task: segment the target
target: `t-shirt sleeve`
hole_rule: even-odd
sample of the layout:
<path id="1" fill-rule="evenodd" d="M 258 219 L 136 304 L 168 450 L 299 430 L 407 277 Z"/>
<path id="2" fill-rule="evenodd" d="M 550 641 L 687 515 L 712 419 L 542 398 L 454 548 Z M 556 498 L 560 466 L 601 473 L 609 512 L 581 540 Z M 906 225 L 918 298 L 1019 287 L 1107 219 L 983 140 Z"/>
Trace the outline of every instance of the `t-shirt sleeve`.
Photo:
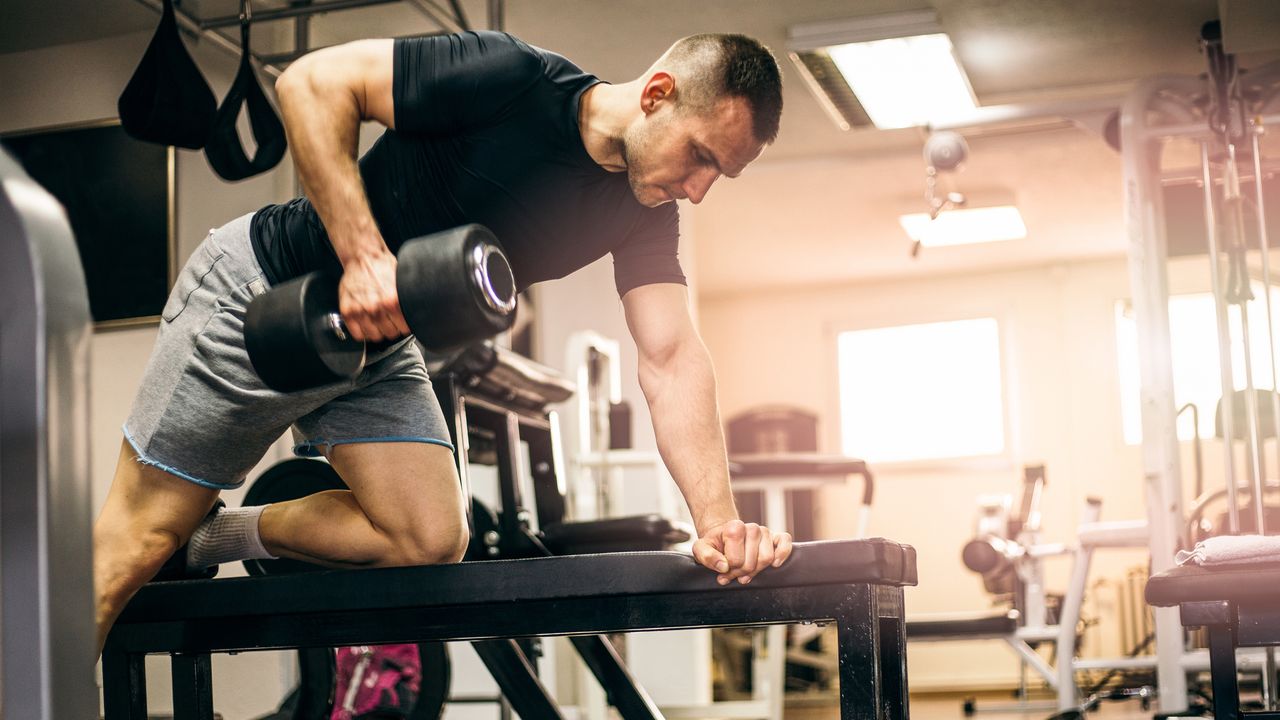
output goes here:
<path id="1" fill-rule="evenodd" d="M 482 31 L 448 35 L 395 39 L 394 44 L 393 77 L 393 97 L 396 132 L 441 133 L 488 124 L 542 76 L 544 59 L 537 50 L 505 33 Z"/>
<path id="2" fill-rule="evenodd" d="M 620 298 L 634 288 L 649 284 L 664 283 L 688 284 L 678 257 L 679 235 L 679 215 L 673 202 L 648 211 L 625 241 L 613 250 L 615 283 Z"/>

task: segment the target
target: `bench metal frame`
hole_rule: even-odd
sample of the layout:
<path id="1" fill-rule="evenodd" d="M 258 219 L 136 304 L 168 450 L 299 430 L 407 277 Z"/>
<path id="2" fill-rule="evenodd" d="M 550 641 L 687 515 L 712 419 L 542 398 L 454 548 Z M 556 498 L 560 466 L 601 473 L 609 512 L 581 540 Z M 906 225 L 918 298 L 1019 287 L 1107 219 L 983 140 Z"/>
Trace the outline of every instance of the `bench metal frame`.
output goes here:
<path id="1" fill-rule="evenodd" d="M 1182 623 L 1186 628 L 1203 627 L 1207 630 L 1213 701 L 1213 715 L 1216 720 L 1280 720 L 1280 711 L 1244 711 L 1240 705 L 1236 648 L 1269 648 L 1280 645 L 1280 612 L 1273 601 L 1254 600 L 1250 601 L 1214 600 L 1186 602 L 1180 605 Z"/>
<path id="2" fill-rule="evenodd" d="M 157 583 L 146 587 L 112 630 L 103 657 L 105 720 L 146 720 L 145 655 L 170 654 L 176 720 L 213 720 L 210 653 L 274 649 L 456 640 L 508 641 L 513 638 L 826 621 L 837 626 L 841 720 L 904 720 L 908 719 L 902 584 L 914 584 L 914 567 L 881 582 L 821 583 L 821 575 L 835 568 L 785 566 L 747 586 L 718 587 L 712 575 L 673 553 L 627 553 L 594 557 L 595 566 L 582 565 L 581 556 L 437 566 L 325 572 L 290 576 Z M 515 642 L 481 643 L 507 672 L 496 678 L 514 709 L 526 720 L 558 720 L 563 717 L 526 662 L 522 672 Z M 608 564 L 618 573 L 599 572 L 599 587 L 591 591 L 555 589 L 567 574 Z M 630 570 L 648 575 L 674 567 L 669 587 L 647 580 L 648 591 L 625 587 Z M 222 595 L 201 602 L 221 582 Z M 804 544 L 799 544 L 793 561 L 804 555 Z M 527 587 L 535 581 L 548 590 Z"/>

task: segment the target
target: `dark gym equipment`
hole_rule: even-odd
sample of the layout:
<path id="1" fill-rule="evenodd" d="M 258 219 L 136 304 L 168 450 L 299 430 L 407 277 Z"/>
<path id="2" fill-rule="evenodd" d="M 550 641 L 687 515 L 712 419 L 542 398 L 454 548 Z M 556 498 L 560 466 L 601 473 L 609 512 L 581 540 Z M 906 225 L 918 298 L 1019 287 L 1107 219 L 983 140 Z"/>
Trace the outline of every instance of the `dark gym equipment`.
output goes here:
<path id="1" fill-rule="evenodd" d="M 477 224 L 470 224 L 405 243 L 398 252 L 397 286 L 400 292 L 402 310 L 408 325 L 423 346 L 435 352 L 447 352 L 476 343 L 508 329 L 514 321 L 517 303 L 517 289 L 512 269 L 496 237 L 486 228 Z"/>
<path id="2" fill-rule="evenodd" d="M 225 180 L 237 181 L 271 170 L 281 159 L 288 147 L 285 129 L 262 88 L 251 61 L 250 38 L 251 9 L 249 0 L 241 0 L 241 60 L 236 76 L 216 114 L 205 147 L 205 153 L 211 167 Z M 248 116 L 256 149 L 252 159 L 246 155 L 237 127 L 237 122 L 242 106 Z"/>
<path id="3" fill-rule="evenodd" d="M 72 234 L 61 206 L 23 171 L 7 152 L 0 150 L 0 479 L 0 665 L 0 692 L 6 717 L 36 720 L 96 717 L 98 706 L 93 671 L 93 626 L 91 512 L 88 405 L 90 317 L 85 281 Z"/>
<path id="4" fill-rule="evenodd" d="M 508 329 L 515 319 L 516 288 L 509 264 L 492 233 L 482 226 L 470 224 L 406 242 L 397 256 L 397 291 L 407 324 L 422 345 L 433 352 L 450 352 Z M 285 282 L 254 299 L 248 306 L 245 323 L 245 345 L 255 370 L 267 385 L 285 393 L 356 377 L 365 366 L 366 344 L 351 337 L 338 312 L 338 279 L 322 273 L 313 273 Z"/>
<path id="5" fill-rule="evenodd" d="M 568 556 L 416 567 L 329 571 L 280 576 L 151 583 L 136 595 L 111 631 L 103 657 L 105 720 L 143 720 L 146 716 L 144 658 L 147 653 L 170 653 L 172 658 L 175 705 L 191 720 L 212 719 L 210 653 L 262 649 L 580 634 L 812 621 L 834 622 L 837 627 L 841 718 L 907 718 L 902 587 L 916 584 L 914 549 L 888 540 L 800 542 L 786 565 L 758 576 L 750 585 L 722 587 L 687 555 L 665 552 Z M 502 688 L 524 720 L 557 720 L 562 716 L 544 692 L 536 703 L 536 678 L 528 686 Z"/>
<path id="6" fill-rule="evenodd" d="M 199 150 L 205 145 L 216 114 L 216 100 L 210 87 L 187 51 L 179 31 L 172 0 L 162 0 L 162 15 L 156 31 L 140 63 L 118 99 L 118 113 L 125 131 L 132 137 L 144 141 Z"/>

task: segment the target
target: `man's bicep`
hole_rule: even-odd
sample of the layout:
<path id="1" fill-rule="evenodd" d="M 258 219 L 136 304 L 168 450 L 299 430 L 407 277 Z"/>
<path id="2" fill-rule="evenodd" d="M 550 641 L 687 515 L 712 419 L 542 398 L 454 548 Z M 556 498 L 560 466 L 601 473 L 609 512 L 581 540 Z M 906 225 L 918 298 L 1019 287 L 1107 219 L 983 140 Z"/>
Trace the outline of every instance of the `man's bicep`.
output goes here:
<path id="1" fill-rule="evenodd" d="M 628 291 L 622 298 L 625 316 L 629 330 L 636 343 L 641 362 L 660 365 L 672 356 L 684 341 L 693 336 L 694 332 L 685 285 L 674 283 L 646 284 Z"/>
<path id="2" fill-rule="evenodd" d="M 394 128 L 393 77 L 393 39 L 373 39 L 355 41 L 315 51 L 304 56 L 292 64 L 277 82 L 277 93 L 284 93 L 290 84 L 301 84 L 349 92 L 358 107 L 362 120 L 376 121 L 389 128 Z"/>

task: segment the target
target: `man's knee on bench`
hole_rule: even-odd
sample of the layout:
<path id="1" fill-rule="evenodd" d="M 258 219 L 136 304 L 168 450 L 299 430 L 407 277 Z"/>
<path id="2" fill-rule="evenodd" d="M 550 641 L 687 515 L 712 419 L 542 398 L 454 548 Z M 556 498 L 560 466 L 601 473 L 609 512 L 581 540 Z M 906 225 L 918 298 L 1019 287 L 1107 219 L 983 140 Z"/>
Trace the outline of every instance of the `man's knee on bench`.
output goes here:
<path id="1" fill-rule="evenodd" d="M 388 536 L 391 541 L 392 549 L 391 553 L 377 564 L 384 566 L 405 566 L 453 563 L 461 561 L 465 553 L 469 540 L 469 533 L 464 522 L 455 523 L 441 523 L 437 516 L 434 523 L 416 525 Z"/>

